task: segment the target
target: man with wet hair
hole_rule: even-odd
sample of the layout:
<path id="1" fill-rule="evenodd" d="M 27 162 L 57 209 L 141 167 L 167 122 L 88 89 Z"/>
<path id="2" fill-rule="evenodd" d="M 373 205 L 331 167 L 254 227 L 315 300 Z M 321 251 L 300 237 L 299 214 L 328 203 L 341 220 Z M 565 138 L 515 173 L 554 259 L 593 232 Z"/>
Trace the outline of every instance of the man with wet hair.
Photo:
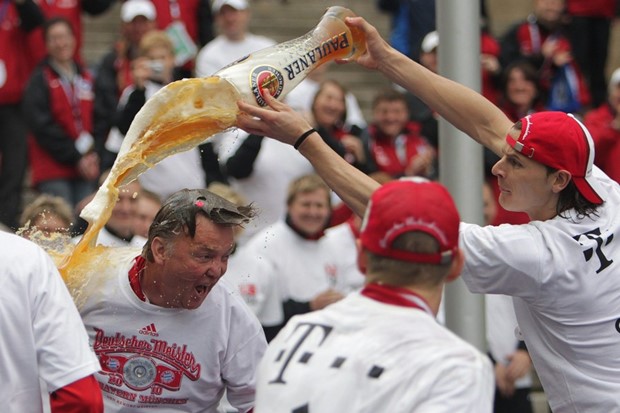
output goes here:
<path id="1" fill-rule="evenodd" d="M 174 193 L 162 206 L 149 229 L 148 239 L 141 253 L 134 248 L 117 248 L 105 250 L 97 259 L 101 259 L 100 272 L 89 284 L 94 287 L 80 311 L 94 349 L 103 368 L 96 376 L 103 391 L 106 411 L 115 412 L 128 408 L 147 408 L 151 412 L 170 411 L 172 404 L 191 411 L 215 412 L 224 392 L 232 405 L 240 412 L 251 411 L 254 399 L 254 371 L 265 350 L 266 343 L 261 326 L 233 288 L 218 282 L 227 269 L 227 261 L 235 246 L 233 232 L 235 227 L 249 222 L 255 213 L 251 206 L 237 206 L 206 190 L 184 190 Z"/>

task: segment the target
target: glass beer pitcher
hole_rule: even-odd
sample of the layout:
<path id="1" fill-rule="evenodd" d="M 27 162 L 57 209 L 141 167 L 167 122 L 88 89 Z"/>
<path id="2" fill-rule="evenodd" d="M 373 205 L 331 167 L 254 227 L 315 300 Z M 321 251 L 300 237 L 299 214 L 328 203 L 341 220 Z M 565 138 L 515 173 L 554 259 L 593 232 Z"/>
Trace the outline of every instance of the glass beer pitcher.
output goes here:
<path id="1" fill-rule="evenodd" d="M 339 6 L 334 6 L 327 9 L 317 26 L 309 32 L 301 37 L 260 50 L 236 61 L 218 71 L 213 75 L 229 81 L 240 94 L 242 99 L 251 104 L 262 106 L 266 105 L 263 95 L 264 88 L 274 97 L 280 100 L 295 87 L 314 69 L 330 60 L 355 57 L 365 52 L 365 38 L 363 32 L 357 29 L 351 29 L 344 22 L 345 17 L 357 16 L 350 10 Z"/>

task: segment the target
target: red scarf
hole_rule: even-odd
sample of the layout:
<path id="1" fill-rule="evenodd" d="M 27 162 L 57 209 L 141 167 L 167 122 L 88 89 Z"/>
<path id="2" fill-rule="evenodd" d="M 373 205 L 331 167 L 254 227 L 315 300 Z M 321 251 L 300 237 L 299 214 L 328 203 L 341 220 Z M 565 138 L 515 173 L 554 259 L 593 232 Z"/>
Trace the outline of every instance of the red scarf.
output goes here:
<path id="1" fill-rule="evenodd" d="M 134 264 L 131 268 L 128 273 L 130 285 L 132 290 L 141 301 L 146 301 L 146 297 L 142 290 L 140 283 L 140 275 L 144 272 L 145 264 L 145 259 L 141 256 L 137 256 L 134 261 Z"/>
<path id="2" fill-rule="evenodd" d="M 361 294 L 374 300 L 387 304 L 419 309 L 426 312 L 435 318 L 435 316 L 426 300 L 418 294 L 405 288 L 375 283 L 368 284 L 362 289 Z"/>

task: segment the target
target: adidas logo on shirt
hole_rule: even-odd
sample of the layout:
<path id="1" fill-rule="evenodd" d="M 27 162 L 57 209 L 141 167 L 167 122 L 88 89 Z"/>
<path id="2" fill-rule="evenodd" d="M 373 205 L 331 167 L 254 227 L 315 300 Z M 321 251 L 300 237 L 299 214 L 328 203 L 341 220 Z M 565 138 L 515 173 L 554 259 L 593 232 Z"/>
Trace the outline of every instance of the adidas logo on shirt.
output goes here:
<path id="1" fill-rule="evenodd" d="M 151 324 L 144 327 L 139 330 L 139 334 L 146 335 L 155 336 L 155 337 L 159 336 L 159 335 L 155 326 L 154 323 L 151 323 Z"/>

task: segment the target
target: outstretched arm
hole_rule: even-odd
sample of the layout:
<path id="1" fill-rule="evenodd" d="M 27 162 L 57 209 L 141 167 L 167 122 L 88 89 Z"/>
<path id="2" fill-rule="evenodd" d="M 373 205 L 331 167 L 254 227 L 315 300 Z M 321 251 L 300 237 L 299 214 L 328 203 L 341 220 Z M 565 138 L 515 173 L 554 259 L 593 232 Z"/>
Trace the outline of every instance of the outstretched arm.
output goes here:
<path id="1" fill-rule="evenodd" d="M 435 74 L 391 47 L 380 35 L 376 29 L 361 17 L 346 18 L 347 25 L 362 31 L 366 37 L 366 52 L 353 60 L 367 68 L 379 71 L 392 81 L 402 86 L 418 97 L 449 122 L 481 144 L 487 147 L 496 153 L 500 155 L 504 140 L 512 124 L 502 111 L 481 95 L 466 87 L 453 81 Z"/>
<path id="2" fill-rule="evenodd" d="M 314 132 L 305 139 L 299 150 L 313 165 L 316 171 L 324 180 L 354 212 L 362 216 L 371 193 L 379 186 L 377 182 L 354 167 L 346 161 L 326 144 L 318 133 Z M 300 135 L 312 128 L 307 120 L 301 115 L 288 106 L 274 99 L 269 93 L 265 93 L 265 99 L 270 108 L 259 108 L 240 101 L 238 105 L 243 114 L 237 118 L 237 126 L 247 131 L 248 133 L 271 137 L 286 143 L 293 145 Z"/>

